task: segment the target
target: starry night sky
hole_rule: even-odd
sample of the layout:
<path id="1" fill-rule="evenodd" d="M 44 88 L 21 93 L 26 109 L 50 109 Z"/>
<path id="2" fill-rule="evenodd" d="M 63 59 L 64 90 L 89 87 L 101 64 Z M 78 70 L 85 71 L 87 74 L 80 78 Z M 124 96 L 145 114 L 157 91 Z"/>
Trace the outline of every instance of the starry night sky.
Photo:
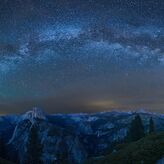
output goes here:
<path id="1" fill-rule="evenodd" d="M 155 112 L 164 112 L 164 0 L 1 0 L 0 3 L 0 114 L 24 112 L 33 106 L 38 106 L 44 108 L 46 112 L 53 113 L 93 112 L 117 109 L 122 110 L 132 110 L 143 109 Z"/>

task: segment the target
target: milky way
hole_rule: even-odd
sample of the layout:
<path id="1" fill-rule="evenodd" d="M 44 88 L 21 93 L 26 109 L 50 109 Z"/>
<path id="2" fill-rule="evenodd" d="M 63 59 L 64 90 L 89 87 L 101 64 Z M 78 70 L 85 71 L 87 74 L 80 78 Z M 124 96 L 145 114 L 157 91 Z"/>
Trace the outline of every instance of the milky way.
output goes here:
<path id="1" fill-rule="evenodd" d="M 13 113 L 22 112 L 33 106 L 39 106 L 52 113 L 61 112 L 69 113 L 72 112 L 93 112 L 116 109 L 121 110 L 134 110 L 143 109 L 155 112 L 163 112 L 164 104 L 164 31 L 164 2 L 160 0 L 151 0 L 147 1 L 135 0 L 127 0 L 123 1 L 119 0 L 88 0 L 84 1 L 76 0 L 72 0 L 68 1 L 64 0 L 38 0 L 34 1 L 30 0 L 4 0 L 0 5 L 0 92 L 0 97 L 1 113 Z"/>

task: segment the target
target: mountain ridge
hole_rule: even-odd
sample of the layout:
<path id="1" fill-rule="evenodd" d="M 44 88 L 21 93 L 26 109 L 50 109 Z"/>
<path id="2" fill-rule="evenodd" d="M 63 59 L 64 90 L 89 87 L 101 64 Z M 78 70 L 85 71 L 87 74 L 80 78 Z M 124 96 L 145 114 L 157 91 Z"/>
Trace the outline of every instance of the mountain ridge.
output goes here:
<path id="1" fill-rule="evenodd" d="M 80 164 L 84 162 L 87 158 L 96 156 L 100 156 L 104 154 L 109 148 L 113 142 L 120 141 L 124 140 L 127 134 L 130 122 L 132 121 L 136 114 L 140 115 L 144 124 L 145 132 L 149 131 L 148 130 L 149 119 L 152 117 L 154 121 L 157 132 L 164 131 L 164 115 L 142 112 L 119 112 L 121 111 L 104 112 L 88 114 L 84 113 L 74 114 L 46 114 L 42 109 L 35 107 L 23 114 L 15 116 L 6 116 L 0 117 L 0 136 L 2 136 L 6 133 L 8 137 L 7 137 L 5 141 L 7 146 L 10 151 L 9 155 L 13 162 L 15 159 L 16 154 L 22 164 L 26 154 L 26 146 L 31 128 L 33 124 L 37 129 L 40 141 L 44 148 L 42 157 L 44 163 L 51 163 L 58 159 L 59 152 L 63 154 L 67 153 L 67 158 L 71 164 Z"/>

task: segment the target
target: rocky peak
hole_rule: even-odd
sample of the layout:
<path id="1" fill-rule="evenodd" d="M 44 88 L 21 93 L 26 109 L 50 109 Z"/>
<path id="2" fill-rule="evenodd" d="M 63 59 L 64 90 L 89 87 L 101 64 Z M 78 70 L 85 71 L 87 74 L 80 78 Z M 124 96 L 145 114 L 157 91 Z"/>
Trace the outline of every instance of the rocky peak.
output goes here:
<path id="1" fill-rule="evenodd" d="M 28 111 L 24 114 L 23 113 L 22 118 L 23 120 L 27 120 L 27 119 L 31 121 L 32 122 L 34 122 L 35 119 L 39 119 L 46 120 L 46 115 L 43 110 L 37 107 L 33 107 L 32 110 Z"/>

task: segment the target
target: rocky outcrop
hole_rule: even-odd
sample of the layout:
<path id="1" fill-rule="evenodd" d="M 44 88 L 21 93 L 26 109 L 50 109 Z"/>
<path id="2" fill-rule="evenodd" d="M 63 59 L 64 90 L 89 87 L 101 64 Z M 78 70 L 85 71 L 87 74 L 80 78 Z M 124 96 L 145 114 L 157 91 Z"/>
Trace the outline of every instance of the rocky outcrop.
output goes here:
<path id="1" fill-rule="evenodd" d="M 46 115 L 43 111 L 43 110 L 37 107 L 33 107 L 35 108 L 31 108 L 33 109 L 29 111 L 22 115 L 21 118 L 23 120 L 29 120 L 32 124 L 35 120 L 36 119 L 46 120 Z"/>

